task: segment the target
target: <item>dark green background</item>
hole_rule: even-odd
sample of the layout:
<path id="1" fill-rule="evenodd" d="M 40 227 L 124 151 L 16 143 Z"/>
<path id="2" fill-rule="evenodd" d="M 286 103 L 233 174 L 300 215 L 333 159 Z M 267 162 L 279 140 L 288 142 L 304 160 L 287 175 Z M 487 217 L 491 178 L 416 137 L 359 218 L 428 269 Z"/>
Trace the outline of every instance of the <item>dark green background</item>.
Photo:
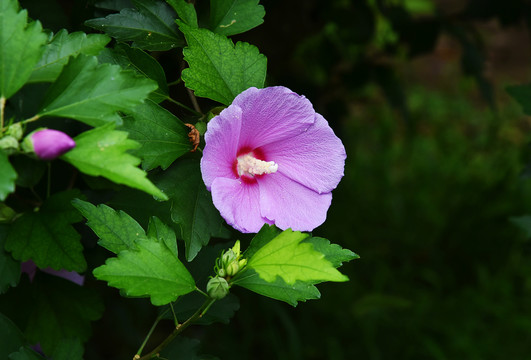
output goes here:
<path id="1" fill-rule="evenodd" d="M 356 252 L 362 257 L 342 267 L 351 282 L 321 285 L 322 299 L 301 304 L 296 308 L 236 288 L 242 306 L 228 325 L 197 326 L 187 330 L 186 336 L 201 340 L 200 352 L 217 355 L 220 359 L 331 359 L 527 359 L 531 357 L 531 247 L 524 235 L 509 219 L 531 211 L 531 186 L 522 174 L 526 165 L 531 124 L 505 90 L 506 86 L 528 82 L 530 73 L 529 0 L 433 0 L 435 10 L 424 14 L 419 7 L 404 7 L 402 1 L 366 0 L 264 0 L 265 24 L 234 39 L 254 43 L 268 58 L 268 85 L 283 85 L 307 96 L 327 119 L 347 148 L 346 176 L 335 191 L 327 222 L 314 232 Z M 89 286 L 96 287 L 105 295 L 106 313 L 94 326 L 94 334 L 85 351 L 86 359 L 114 359 L 131 358 L 150 326 L 156 312 L 146 300 L 119 298 L 116 291 L 89 279 Z M 92 31 L 82 26 L 84 20 L 94 17 L 94 9 L 82 1 L 31 1 L 20 1 L 47 28 L 60 29 Z M 181 55 L 177 51 L 159 55 L 169 81 L 177 79 Z M 163 325 L 154 336 L 153 344 L 168 333 L 171 324 Z M 207 0 L 196 0 L 199 12 L 209 11 Z M 178 89 L 175 98 L 186 99 Z M 204 101 L 203 109 L 213 104 Z"/>

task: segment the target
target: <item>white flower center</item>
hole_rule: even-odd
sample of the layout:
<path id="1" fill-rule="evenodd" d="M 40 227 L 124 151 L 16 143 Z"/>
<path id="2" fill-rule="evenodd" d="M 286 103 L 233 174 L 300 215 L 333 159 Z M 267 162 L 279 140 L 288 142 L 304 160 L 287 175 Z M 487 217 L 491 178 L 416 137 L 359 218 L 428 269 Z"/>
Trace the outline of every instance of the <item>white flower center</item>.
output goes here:
<path id="1" fill-rule="evenodd" d="M 252 153 L 248 153 L 237 157 L 237 171 L 239 176 L 246 175 L 252 177 L 259 175 L 275 173 L 278 169 L 278 165 L 273 161 L 268 162 L 261 160 L 255 158 Z"/>

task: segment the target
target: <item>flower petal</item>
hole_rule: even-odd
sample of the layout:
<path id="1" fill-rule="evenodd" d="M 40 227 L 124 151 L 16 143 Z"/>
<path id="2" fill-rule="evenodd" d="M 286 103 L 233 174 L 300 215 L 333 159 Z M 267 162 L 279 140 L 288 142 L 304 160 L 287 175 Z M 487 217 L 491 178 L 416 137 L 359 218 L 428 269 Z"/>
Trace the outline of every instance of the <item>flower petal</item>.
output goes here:
<path id="1" fill-rule="evenodd" d="M 216 178 L 212 184 L 212 196 L 214 204 L 228 224 L 240 231 L 245 233 L 252 232 L 258 232 L 266 222 L 271 223 L 264 218 L 260 215 L 260 197 L 258 183 L 247 184 L 240 180 L 236 180 L 225 178 Z"/>
<path id="2" fill-rule="evenodd" d="M 250 88 L 238 95 L 234 100 L 231 106 L 238 105 L 242 110 L 242 123 L 241 132 L 239 140 L 239 148 L 247 148 L 254 149 L 269 143 L 294 137 L 304 132 L 315 120 L 315 112 L 311 103 L 303 96 L 299 95 L 284 87 L 279 86 L 262 89 Z"/>
<path id="3" fill-rule="evenodd" d="M 205 145 L 201 162 L 201 170 L 203 179 L 209 191 L 215 178 L 219 177 L 228 178 L 237 178 L 233 172 L 232 167 L 237 155 L 237 148 L 241 125 L 241 119 L 242 111 L 240 107 L 232 105 L 225 109 L 217 116 L 210 120 L 205 137 Z"/>
<path id="4" fill-rule="evenodd" d="M 327 211 L 331 203 L 332 196 L 331 193 L 324 193 L 320 194 L 277 172 L 278 173 L 270 174 L 257 178 L 260 190 L 260 207 L 262 215 L 273 221 L 275 225 L 283 230 L 289 228 L 296 231 L 311 231 L 325 221 Z"/>
<path id="5" fill-rule="evenodd" d="M 343 177 L 346 154 L 345 149 L 341 141 L 334 133 L 324 118 L 320 114 L 316 114 L 316 121 L 307 131 L 293 138 L 268 144 L 261 148 L 268 159 L 278 164 L 278 171 L 303 185 L 320 193 L 326 193 L 332 191 Z"/>

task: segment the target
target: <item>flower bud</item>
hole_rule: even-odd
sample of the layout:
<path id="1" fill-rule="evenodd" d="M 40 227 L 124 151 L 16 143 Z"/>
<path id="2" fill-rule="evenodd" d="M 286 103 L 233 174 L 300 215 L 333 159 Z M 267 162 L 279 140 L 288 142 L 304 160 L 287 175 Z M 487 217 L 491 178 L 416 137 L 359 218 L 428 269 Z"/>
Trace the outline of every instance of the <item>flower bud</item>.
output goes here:
<path id="1" fill-rule="evenodd" d="M 20 122 L 18 122 L 9 126 L 6 131 L 6 134 L 11 136 L 15 138 L 17 141 L 22 139 L 23 133 L 23 128 Z"/>
<path id="2" fill-rule="evenodd" d="M 229 250 L 223 253 L 222 258 L 222 263 L 224 268 L 225 268 L 231 263 L 235 260 L 236 260 L 237 256 L 232 250 L 233 249 L 229 249 Z"/>
<path id="3" fill-rule="evenodd" d="M 239 262 L 237 261 L 232 261 L 231 263 L 227 265 L 226 270 L 226 274 L 231 277 L 235 275 L 236 275 L 240 268 L 239 266 Z"/>
<path id="4" fill-rule="evenodd" d="M 33 150 L 37 156 L 39 158 L 43 160 L 52 160 L 71 150 L 76 145 L 73 139 L 63 132 L 51 129 L 42 129 L 28 135 L 24 141 L 24 147 L 29 151 Z"/>
<path id="5" fill-rule="evenodd" d="M 220 277 L 215 277 L 210 279 L 206 287 L 208 295 L 212 298 L 218 300 L 223 298 L 229 293 L 229 289 L 230 287 L 228 283 L 224 278 Z"/>
<path id="6" fill-rule="evenodd" d="M 226 251 L 222 252 L 221 256 L 216 260 L 216 264 L 215 268 L 216 274 L 220 277 L 232 277 L 236 275 L 247 263 L 247 259 L 241 259 L 242 254 L 240 248 L 240 242 L 241 241 L 237 240 L 234 246 Z"/>
<path id="7" fill-rule="evenodd" d="M 19 145 L 19 143 L 16 138 L 10 135 L 7 135 L 0 138 L 0 148 L 1 150 L 5 150 L 8 154 L 13 152 L 18 149 Z"/>

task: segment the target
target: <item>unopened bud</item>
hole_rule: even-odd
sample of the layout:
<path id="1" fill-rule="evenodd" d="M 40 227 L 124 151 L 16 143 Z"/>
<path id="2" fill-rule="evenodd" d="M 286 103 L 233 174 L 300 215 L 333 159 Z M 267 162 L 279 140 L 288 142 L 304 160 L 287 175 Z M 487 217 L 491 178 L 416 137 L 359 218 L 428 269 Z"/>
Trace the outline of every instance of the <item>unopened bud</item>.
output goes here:
<path id="1" fill-rule="evenodd" d="M 206 287 L 208 295 L 212 298 L 218 300 L 223 298 L 229 293 L 229 289 L 230 287 L 228 283 L 224 278 L 220 277 L 215 277 L 210 279 Z"/>
<path id="2" fill-rule="evenodd" d="M 74 148 L 76 144 L 72 138 L 63 132 L 51 129 L 43 129 L 32 133 L 25 138 L 23 145 L 26 151 L 34 151 L 38 158 L 45 160 L 52 160 L 60 156 Z"/>
<path id="3" fill-rule="evenodd" d="M 5 137 L 0 138 L 0 150 L 4 150 L 8 153 L 12 153 L 13 152 L 19 148 L 19 143 L 16 138 L 10 135 L 3 136 Z"/>
<path id="4" fill-rule="evenodd" d="M 21 140 L 23 135 L 23 129 L 21 123 L 20 125 L 20 121 L 9 126 L 6 131 L 6 134 L 12 136 L 17 140 Z"/>
<path id="5" fill-rule="evenodd" d="M 227 275 L 231 277 L 237 274 L 240 268 L 239 266 L 239 262 L 235 261 L 233 261 L 226 267 L 226 271 Z"/>

